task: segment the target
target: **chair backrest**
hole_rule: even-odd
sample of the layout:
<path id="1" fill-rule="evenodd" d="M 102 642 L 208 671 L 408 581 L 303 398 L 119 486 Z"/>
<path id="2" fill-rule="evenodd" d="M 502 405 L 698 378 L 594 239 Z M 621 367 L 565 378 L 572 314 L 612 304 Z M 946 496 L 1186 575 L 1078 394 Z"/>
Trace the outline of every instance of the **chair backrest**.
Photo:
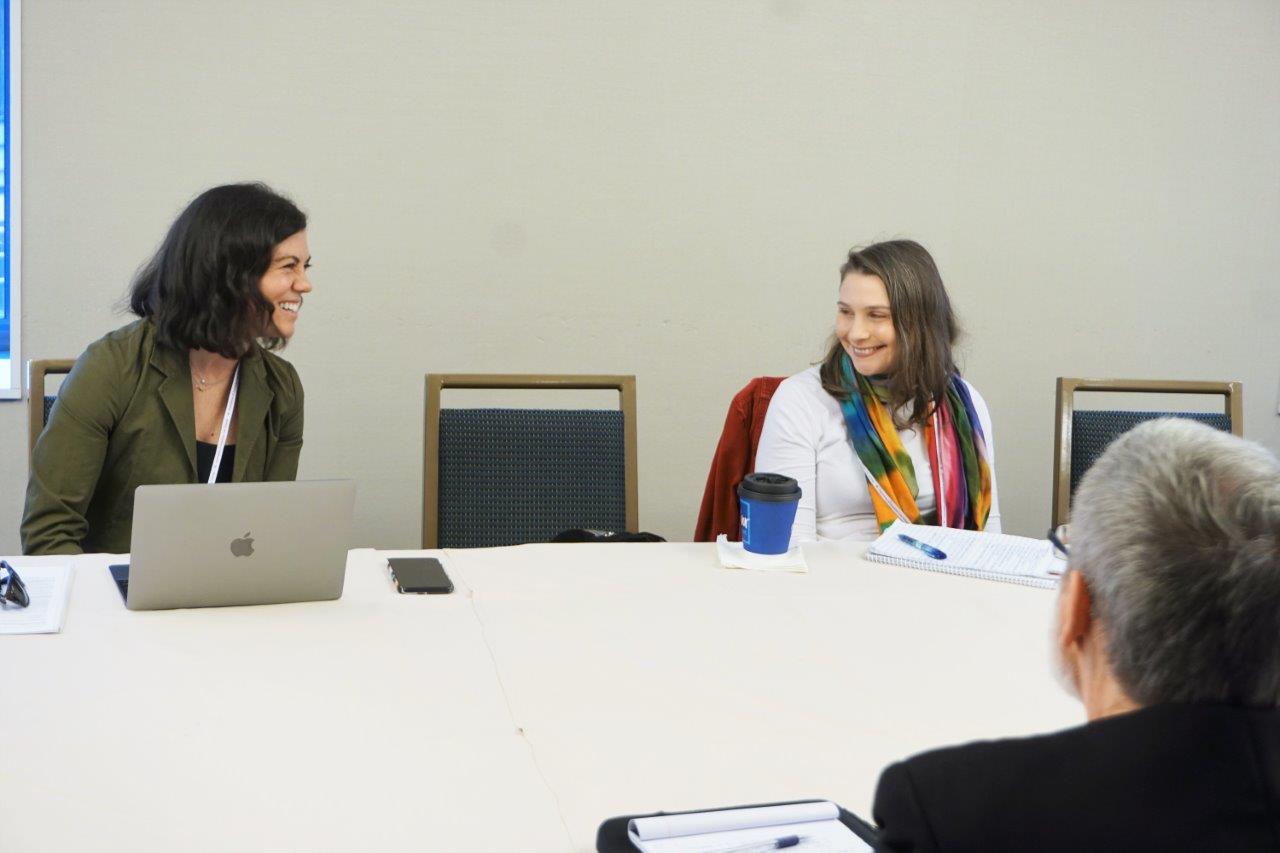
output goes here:
<path id="1" fill-rule="evenodd" d="M 1057 381 L 1054 461 L 1053 525 L 1065 523 L 1069 516 L 1070 500 L 1086 471 L 1114 439 L 1146 420 L 1172 416 L 1196 420 L 1237 435 L 1243 434 L 1242 385 L 1238 382 L 1132 380 L 1121 379 L 1100 380 L 1059 377 Z M 1223 412 L 1181 411 L 1080 410 L 1074 409 L 1074 396 L 1077 391 L 1094 392 L 1213 395 L 1223 397 Z"/>
<path id="2" fill-rule="evenodd" d="M 423 528 L 423 548 L 484 547 L 546 541 L 569 527 L 639 531 L 635 376 L 562 375 L 428 374 L 426 380 Z M 619 394 L 619 409 L 441 408 L 441 394 L 446 389 L 545 390 L 616 390 Z"/>
<path id="3" fill-rule="evenodd" d="M 27 373 L 29 429 L 29 463 L 36 443 L 46 424 L 56 398 L 56 393 L 49 394 L 46 389 L 46 376 L 50 374 L 68 374 L 76 362 L 70 359 L 43 359 L 27 361 Z"/>

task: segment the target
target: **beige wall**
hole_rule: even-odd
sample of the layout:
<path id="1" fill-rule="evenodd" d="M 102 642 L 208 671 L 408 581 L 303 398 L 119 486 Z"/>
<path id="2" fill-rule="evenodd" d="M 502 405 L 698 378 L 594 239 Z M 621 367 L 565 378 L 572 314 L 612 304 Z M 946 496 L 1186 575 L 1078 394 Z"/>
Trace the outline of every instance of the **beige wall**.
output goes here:
<path id="1" fill-rule="evenodd" d="M 934 251 L 968 330 L 962 362 L 994 414 L 1002 504 L 1008 529 L 1039 535 L 1049 520 L 1053 379 L 1058 374 L 1243 380 L 1247 435 L 1279 449 L 1280 4 L 1258 2 L 654 2 L 161 2 L 26 0 L 24 12 L 24 356 L 70 356 L 123 320 L 113 305 L 178 208 L 213 183 L 260 177 L 290 194 L 310 213 L 315 288 L 288 353 L 307 385 L 307 429 L 301 476 L 358 478 L 357 544 L 402 547 L 419 542 L 422 376 L 427 371 L 629 372 L 639 376 L 641 525 L 675 539 L 688 538 L 728 398 L 751 375 L 795 373 L 818 355 L 832 316 L 836 270 L 850 244 L 899 235 L 917 237 Z M 0 435 L 13 449 L 0 464 L 1 552 L 15 552 L 25 476 L 25 405 L 0 402 Z"/>

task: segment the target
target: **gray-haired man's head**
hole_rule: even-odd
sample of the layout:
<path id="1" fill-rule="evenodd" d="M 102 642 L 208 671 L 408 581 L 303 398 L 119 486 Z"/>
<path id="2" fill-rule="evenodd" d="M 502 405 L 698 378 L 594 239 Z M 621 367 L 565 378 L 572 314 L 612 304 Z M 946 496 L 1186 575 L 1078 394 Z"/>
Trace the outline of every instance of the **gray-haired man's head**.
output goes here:
<path id="1" fill-rule="evenodd" d="M 1185 419 L 1167 419 L 1145 423 L 1116 440 L 1090 469 L 1073 498 L 1070 566 L 1084 576 L 1091 616 L 1100 624 L 1105 651 L 1114 679 L 1138 705 L 1174 702 L 1221 702 L 1257 707 L 1280 707 L 1280 461 L 1258 445 Z"/>

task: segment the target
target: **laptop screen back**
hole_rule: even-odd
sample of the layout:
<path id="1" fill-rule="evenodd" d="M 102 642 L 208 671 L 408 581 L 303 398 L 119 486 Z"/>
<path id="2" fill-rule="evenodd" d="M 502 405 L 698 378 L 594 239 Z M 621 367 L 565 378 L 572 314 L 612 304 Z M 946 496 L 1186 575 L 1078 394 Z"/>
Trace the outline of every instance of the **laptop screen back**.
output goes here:
<path id="1" fill-rule="evenodd" d="M 340 598 L 342 592 L 355 496 L 354 480 L 140 486 L 135 494 L 127 607 L 136 610 L 279 603 Z"/>

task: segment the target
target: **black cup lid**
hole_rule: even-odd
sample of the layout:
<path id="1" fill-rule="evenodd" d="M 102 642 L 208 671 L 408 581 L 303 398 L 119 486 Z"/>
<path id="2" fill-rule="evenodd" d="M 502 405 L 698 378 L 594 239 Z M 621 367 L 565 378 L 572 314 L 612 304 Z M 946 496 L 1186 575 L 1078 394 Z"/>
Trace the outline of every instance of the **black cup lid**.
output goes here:
<path id="1" fill-rule="evenodd" d="M 767 500 L 785 500 L 795 498 L 801 494 L 801 490 L 796 479 L 784 475 L 764 472 L 758 472 L 747 475 L 739 485 L 738 490 L 739 495 L 755 497 Z"/>

